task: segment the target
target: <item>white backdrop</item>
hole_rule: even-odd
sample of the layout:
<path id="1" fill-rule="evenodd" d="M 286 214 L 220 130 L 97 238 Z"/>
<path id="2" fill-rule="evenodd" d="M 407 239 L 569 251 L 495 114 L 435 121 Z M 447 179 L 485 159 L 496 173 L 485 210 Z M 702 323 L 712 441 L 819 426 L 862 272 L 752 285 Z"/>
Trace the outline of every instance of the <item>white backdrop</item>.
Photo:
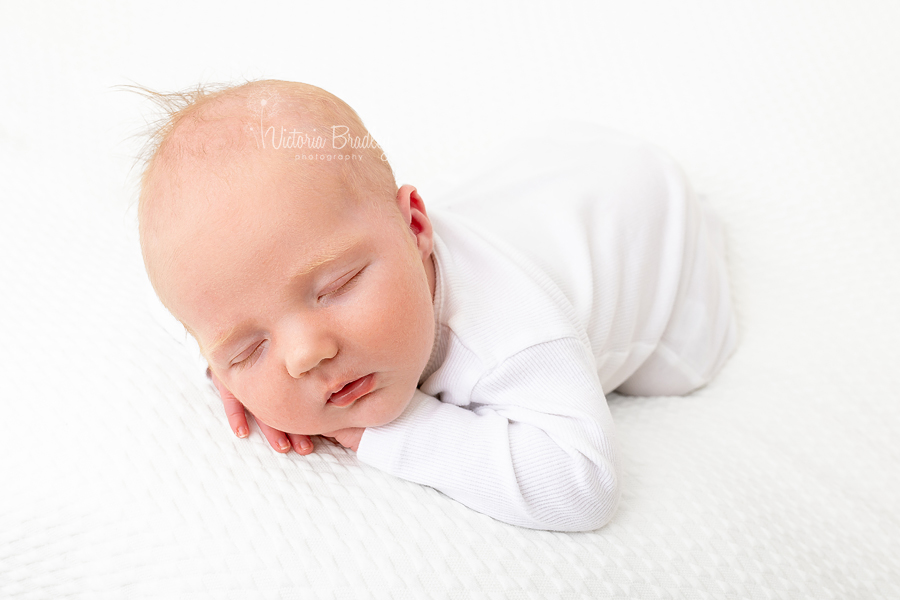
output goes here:
<path id="1" fill-rule="evenodd" d="M 895 439 L 900 426 L 900 116 L 900 5 L 890 1 L 630 2 L 259 2 L 0 2 L 0 415 L 0 598 L 544 598 L 900 598 L 900 449 Z M 623 442 L 625 495 L 614 521 L 596 533 L 564 534 L 518 529 L 479 515 L 437 493 L 358 464 L 352 453 L 330 448 L 310 457 L 276 455 L 256 431 L 243 443 L 229 432 L 215 397 L 176 342 L 150 317 L 135 231 L 133 162 L 149 104 L 112 86 L 134 82 L 164 92 L 208 82 L 263 78 L 302 80 L 335 92 L 355 108 L 386 150 L 401 183 L 416 183 L 425 199 L 441 197 L 486 146 L 552 118 L 588 120 L 647 138 L 673 154 L 726 222 L 741 347 L 714 383 L 687 398 L 611 398 L 610 403 Z"/>

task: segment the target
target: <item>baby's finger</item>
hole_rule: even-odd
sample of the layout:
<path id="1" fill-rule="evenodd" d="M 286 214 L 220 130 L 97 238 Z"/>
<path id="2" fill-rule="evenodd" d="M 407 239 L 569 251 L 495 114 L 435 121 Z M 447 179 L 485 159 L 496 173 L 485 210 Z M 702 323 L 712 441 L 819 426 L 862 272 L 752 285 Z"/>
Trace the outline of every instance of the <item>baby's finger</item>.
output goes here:
<path id="1" fill-rule="evenodd" d="M 298 454 L 305 455 L 312 453 L 314 450 L 314 445 L 310 437 L 310 436 L 298 434 L 287 434 L 291 445 Z"/>
<path id="2" fill-rule="evenodd" d="M 249 433 L 249 428 L 244 407 L 232 394 L 226 390 L 226 394 L 222 394 L 222 400 L 229 425 L 237 437 L 242 438 L 248 437 Z"/>
<path id="3" fill-rule="evenodd" d="M 248 437 L 249 433 L 249 427 L 246 418 L 245 410 L 243 406 L 240 402 L 208 369 L 207 372 L 220 395 L 230 427 L 237 437 L 242 438 Z"/>
<path id="4" fill-rule="evenodd" d="M 263 423 L 258 418 L 256 420 L 264 436 L 268 441 L 272 448 L 281 453 L 286 453 L 291 449 L 291 445 L 286 434 Z"/>

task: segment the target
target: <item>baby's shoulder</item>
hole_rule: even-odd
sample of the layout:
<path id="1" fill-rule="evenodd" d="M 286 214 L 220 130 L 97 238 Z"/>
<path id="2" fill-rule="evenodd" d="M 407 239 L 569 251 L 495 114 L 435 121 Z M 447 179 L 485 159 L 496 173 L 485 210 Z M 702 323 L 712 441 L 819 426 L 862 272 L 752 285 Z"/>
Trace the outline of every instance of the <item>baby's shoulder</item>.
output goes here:
<path id="1" fill-rule="evenodd" d="M 486 366 L 490 367 L 531 346 L 564 338 L 577 338 L 587 343 L 587 337 L 567 296 L 542 268 L 505 241 L 492 235 L 477 223 L 462 216 L 444 211 L 436 211 L 432 217 L 435 233 L 435 259 L 441 290 L 440 318 L 442 325 Z"/>

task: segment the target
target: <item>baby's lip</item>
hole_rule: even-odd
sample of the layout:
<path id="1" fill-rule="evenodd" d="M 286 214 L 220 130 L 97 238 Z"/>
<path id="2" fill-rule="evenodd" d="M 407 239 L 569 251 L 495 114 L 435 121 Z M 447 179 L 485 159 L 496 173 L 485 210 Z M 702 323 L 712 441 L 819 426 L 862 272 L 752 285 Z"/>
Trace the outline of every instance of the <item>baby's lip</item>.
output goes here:
<path id="1" fill-rule="evenodd" d="M 350 405 L 361 397 L 369 393 L 374 389 L 375 379 L 374 374 L 370 374 L 347 382 L 329 396 L 327 402 L 338 407 L 345 407 Z"/>

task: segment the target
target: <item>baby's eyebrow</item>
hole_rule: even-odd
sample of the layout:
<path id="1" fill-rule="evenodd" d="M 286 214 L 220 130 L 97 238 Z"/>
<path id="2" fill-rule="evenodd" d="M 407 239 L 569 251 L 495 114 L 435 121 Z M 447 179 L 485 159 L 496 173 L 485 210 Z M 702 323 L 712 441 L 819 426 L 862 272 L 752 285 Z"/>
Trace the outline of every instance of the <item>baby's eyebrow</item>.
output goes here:
<path id="1" fill-rule="evenodd" d="M 226 333 L 222 335 L 209 346 L 207 348 L 201 344 L 201 353 L 209 359 L 215 359 L 215 355 L 221 348 L 229 343 L 237 330 L 239 329 L 239 325 L 235 325 Z"/>
<path id="2" fill-rule="evenodd" d="M 299 277 L 305 276 L 324 265 L 338 259 L 345 253 L 356 245 L 355 240 L 347 240 L 340 244 L 328 248 L 322 252 L 306 265 L 296 270 L 295 271 L 294 280 Z"/>

